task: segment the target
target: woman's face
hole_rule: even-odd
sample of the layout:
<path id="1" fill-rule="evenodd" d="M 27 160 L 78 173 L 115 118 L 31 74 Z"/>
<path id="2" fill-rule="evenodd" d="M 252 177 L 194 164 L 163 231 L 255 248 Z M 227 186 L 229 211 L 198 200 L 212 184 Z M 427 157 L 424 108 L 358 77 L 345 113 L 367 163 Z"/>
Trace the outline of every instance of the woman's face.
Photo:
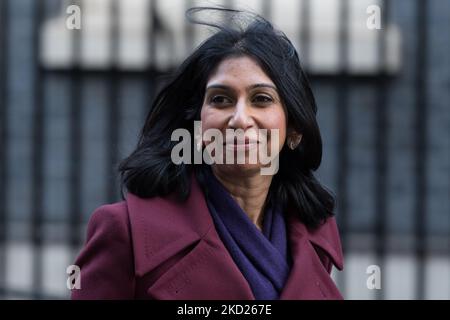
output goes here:
<path id="1" fill-rule="evenodd" d="M 235 154 L 239 151 L 243 152 L 246 158 L 245 164 L 233 164 L 215 165 L 237 174 L 255 172 L 264 166 L 259 159 L 251 164 L 248 160 L 249 153 L 252 148 L 260 148 L 264 142 L 262 135 L 257 133 L 259 129 L 267 129 L 267 147 L 269 154 L 278 154 L 283 146 L 286 138 L 286 126 L 287 118 L 276 86 L 255 60 L 247 56 L 226 58 L 220 63 L 207 82 L 204 100 L 201 111 L 202 131 L 204 132 L 209 129 L 218 129 L 223 135 L 224 150 L 232 150 Z M 242 130 L 245 134 L 245 142 L 241 144 L 234 140 L 226 139 L 227 129 Z M 279 135 L 271 135 L 271 129 L 277 129 Z M 205 141 L 205 146 L 213 142 Z M 275 150 L 271 150 L 275 144 Z"/>

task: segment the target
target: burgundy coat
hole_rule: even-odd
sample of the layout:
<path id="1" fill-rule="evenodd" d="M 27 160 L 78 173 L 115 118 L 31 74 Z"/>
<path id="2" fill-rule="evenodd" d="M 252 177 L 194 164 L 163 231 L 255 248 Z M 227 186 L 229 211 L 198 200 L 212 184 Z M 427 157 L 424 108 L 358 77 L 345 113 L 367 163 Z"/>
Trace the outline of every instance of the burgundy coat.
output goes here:
<path id="1" fill-rule="evenodd" d="M 203 193 L 193 177 L 191 193 L 186 203 L 180 204 L 169 197 L 144 199 L 128 193 L 126 201 L 101 207 L 96 210 L 89 221 L 87 233 L 87 241 L 75 263 L 81 268 L 81 289 L 72 289 L 72 299 L 184 299 L 188 300 L 203 299 L 255 299 L 248 283 L 234 262 L 218 235 L 206 204 Z M 343 265 L 343 258 L 337 226 L 334 218 L 330 218 L 320 227 L 313 231 L 308 230 L 294 214 L 288 216 L 288 233 L 293 263 L 289 277 L 279 299 L 343 299 L 330 276 L 333 264 L 342 271 Z"/>

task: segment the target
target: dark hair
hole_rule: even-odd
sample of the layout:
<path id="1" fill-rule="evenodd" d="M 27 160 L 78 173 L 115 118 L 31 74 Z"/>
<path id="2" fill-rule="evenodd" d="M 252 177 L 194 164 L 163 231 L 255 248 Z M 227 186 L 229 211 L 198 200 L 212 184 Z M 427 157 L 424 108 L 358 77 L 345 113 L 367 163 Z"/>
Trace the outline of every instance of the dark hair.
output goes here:
<path id="1" fill-rule="evenodd" d="M 318 181 L 312 173 L 320 166 L 322 155 L 322 141 L 316 118 L 317 106 L 307 78 L 301 67 L 297 51 L 288 38 L 281 32 L 273 28 L 272 24 L 260 16 L 251 14 L 250 23 L 244 25 L 250 14 L 231 9 L 203 8 L 188 9 L 187 16 L 191 22 L 217 28 L 218 31 L 202 43 L 178 68 L 171 79 L 161 90 L 157 96 L 147 117 L 136 148 L 120 165 L 122 184 L 130 192 L 142 198 L 158 196 L 167 196 L 173 192 L 180 201 L 184 201 L 190 193 L 190 181 L 193 171 L 202 184 L 202 165 L 174 164 L 171 159 L 171 149 L 177 142 L 171 141 L 171 134 L 175 129 L 186 128 L 193 135 L 194 120 L 200 120 L 200 113 L 203 102 L 206 85 L 209 77 L 221 61 L 232 56 L 249 56 L 257 62 L 275 84 L 287 113 L 288 124 L 303 135 L 300 145 L 292 151 L 284 146 L 280 153 L 279 172 L 273 177 L 267 201 L 276 201 L 298 213 L 303 223 L 309 227 L 316 227 L 328 217 L 332 216 L 335 203 L 334 198 Z M 202 21 L 194 20 L 193 15 L 204 10 L 216 10 L 228 22 L 221 25 Z"/>

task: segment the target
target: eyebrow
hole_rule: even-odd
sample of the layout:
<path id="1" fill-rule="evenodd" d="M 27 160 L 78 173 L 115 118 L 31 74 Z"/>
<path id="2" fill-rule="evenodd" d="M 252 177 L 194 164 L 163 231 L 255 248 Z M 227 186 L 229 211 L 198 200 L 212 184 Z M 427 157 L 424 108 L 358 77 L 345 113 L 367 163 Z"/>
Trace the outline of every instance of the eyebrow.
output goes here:
<path id="1" fill-rule="evenodd" d="M 270 88 L 276 91 L 277 91 L 277 89 L 274 85 L 267 83 L 258 83 L 249 86 L 245 89 L 250 90 L 257 88 Z M 233 90 L 234 89 L 230 86 L 219 84 L 214 84 L 207 87 L 206 90 L 213 89 L 214 89 Z"/>

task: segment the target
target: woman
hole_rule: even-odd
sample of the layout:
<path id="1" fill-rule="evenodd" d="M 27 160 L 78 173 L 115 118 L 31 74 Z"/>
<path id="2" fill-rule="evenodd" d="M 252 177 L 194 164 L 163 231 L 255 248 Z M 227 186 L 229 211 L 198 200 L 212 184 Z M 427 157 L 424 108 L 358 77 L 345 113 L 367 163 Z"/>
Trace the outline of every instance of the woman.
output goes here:
<path id="1" fill-rule="evenodd" d="M 284 34 L 274 29 L 268 21 L 254 16 L 247 26 L 236 23 L 239 11 L 221 9 L 220 13 L 232 15 L 227 26 L 203 23 L 219 30 L 197 48 L 182 64 L 172 79 L 158 94 L 145 122 L 137 148 L 120 166 L 124 186 L 127 191 L 124 201 L 98 208 L 89 221 L 86 244 L 76 262 L 81 270 L 81 288 L 72 292 L 73 299 L 342 299 L 330 276 L 332 266 L 342 269 L 343 259 L 337 227 L 333 217 L 334 197 L 317 181 L 312 172 L 318 168 L 321 161 L 322 143 L 316 119 L 315 101 L 295 48 Z M 190 144 L 198 154 L 209 157 L 209 161 L 174 161 L 174 150 L 179 142 L 173 136 L 177 129 L 195 136 Z M 268 147 L 272 162 L 250 161 L 250 152 Z M 224 139 L 205 139 L 205 133 L 210 129 Z M 274 161 L 277 165 L 271 173 L 263 173 Z M 226 135 L 238 131 L 244 134 L 241 138 Z M 191 18 L 200 9 L 190 9 L 187 16 Z M 221 161 L 231 153 L 233 161 Z M 198 120 L 201 124 L 201 131 L 194 129 Z M 238 154 L 246 161 L 236 161 Z"/>

